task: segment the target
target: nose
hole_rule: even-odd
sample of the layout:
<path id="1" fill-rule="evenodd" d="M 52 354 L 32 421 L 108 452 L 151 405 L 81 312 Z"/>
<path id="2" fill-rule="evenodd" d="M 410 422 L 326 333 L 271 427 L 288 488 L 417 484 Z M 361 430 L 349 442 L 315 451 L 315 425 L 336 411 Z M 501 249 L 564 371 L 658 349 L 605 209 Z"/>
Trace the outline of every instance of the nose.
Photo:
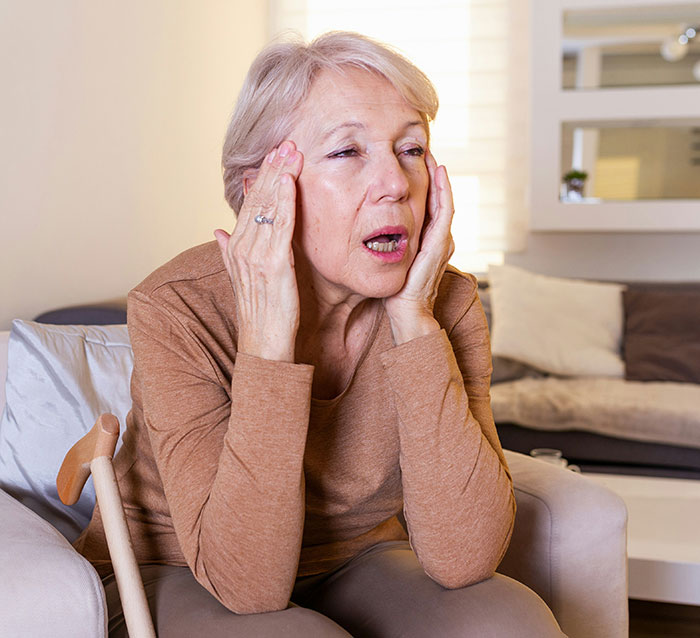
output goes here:
<path id="1" fill-rule="evenodd" d="M 392 150 L 377 155 L 369 167 L 372 172 L 372 180 L 370 193 L 373 200 L 378 201 L 385 199 L 392 201 L 402 201 L 408 196 L 409 190 L 409 181 L 404 169 L 399 160 Z"/>

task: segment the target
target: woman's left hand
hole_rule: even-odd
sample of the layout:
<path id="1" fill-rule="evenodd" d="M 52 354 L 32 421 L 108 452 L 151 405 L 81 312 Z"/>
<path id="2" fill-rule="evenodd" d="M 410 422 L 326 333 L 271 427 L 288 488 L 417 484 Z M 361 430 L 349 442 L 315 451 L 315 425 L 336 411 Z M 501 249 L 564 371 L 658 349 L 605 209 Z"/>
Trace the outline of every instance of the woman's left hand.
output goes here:
<path id="1" fill-rule="evenodd" d="M 426 164 L 430 178 L 430 186 L 427 199 L 426 210 L 427 219 L 423 230 L 418 252 L 408 272 L 404 286 L 398 293 L 384 299 L 385 309 L 390 320 L 394 341 L 397 345 L 439 329 L 439 325 L 434 316 L 433 311 L 439 284 L 448 262 L 454 250 L 454 243 L 450 230 L 454 208 L 451 188 L 445 167 L 438 165 L 429 151 L 426 156 Z"/>

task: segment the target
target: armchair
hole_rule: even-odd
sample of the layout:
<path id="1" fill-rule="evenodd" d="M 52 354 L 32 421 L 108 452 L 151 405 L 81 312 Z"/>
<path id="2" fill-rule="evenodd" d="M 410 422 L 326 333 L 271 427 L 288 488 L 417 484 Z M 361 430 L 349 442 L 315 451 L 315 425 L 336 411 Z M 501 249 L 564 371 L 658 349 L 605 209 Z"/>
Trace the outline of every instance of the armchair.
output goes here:
<path id="1" fill-rule="evenodd" d="M 622 501 L 609 491 L 582 476 L 508 450 L 506 454 L 513 475 L 518 509 L 513 539 L 499 571 L 522 582 L 539 594 L 550 607 L 565 633 L 571 638 L 622 638 L 627 632 L 626 510 Z M 21 502 L 34 503 L 30 488 L 7 488 L 3 474 L 3 446 L 8 447 L 7 433 L 0 431 L 0 482 L 7 491 L 0 490 L 0 636 L 51 636 L 55 638 L 106 638 L 106 617 L 104 593 L 99 577 L 90 564 L 76 552 L 58 529 Z M 5 407 L 5 380 L 8 362 L 8 332 L 0 332 L 0 411 Z M 55 452 L 58 463 L 46 471 L 54 477 L 66 450 L 86 432 L 78 430 L 62 445 L 50 441 L 51 432 L 46 432 L 48 448 L 59 447 Z M 66 357 L 66 338 L 82 338 L 73 328 L 62 336 L 60 352 Z M 118 407 L 101 402 L 98 410 L 119 413 Z M 121 379 L 117 385 L 128 389 L 128 380 Z M 85 423 L 88 430 L 94 422 L 94 417 Z"/>

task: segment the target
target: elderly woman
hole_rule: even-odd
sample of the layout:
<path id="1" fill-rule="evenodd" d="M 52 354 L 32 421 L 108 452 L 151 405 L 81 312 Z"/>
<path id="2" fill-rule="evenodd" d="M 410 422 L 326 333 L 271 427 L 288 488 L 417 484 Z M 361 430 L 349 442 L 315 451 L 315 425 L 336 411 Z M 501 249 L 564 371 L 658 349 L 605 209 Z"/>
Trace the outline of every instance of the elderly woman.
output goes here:
<path id="1" fill-rule="evenodd" d="M 153 273 L 129 294 L 129 330 L 135 356 L 132 390 L 133 404 L 122 449 L 115 462 L 133 540 L 159 636 L 259 636 L 546 637 L 562 635 L 548 608 L 524 586 L 493 573 L 509 544 L 515 509 L 510 476 L 495 430 L 489 403 L 490 357 L 488 333 L 474 278 L 446 266 L 454 244 L 449 233 L 454 208 L 447 173 L 430 155 L 428 124 L 437 111 L 437 97 L 428 79 L 408 61 L 387 48 L 356 34 L 332 33 L 309 44 L 276 43 L 259 54 L 248 75 L 226 136 L 223 163 L 227 199 L 239 218 L 232 235 L 217 229 L 216 241 L 190 249 Z M 98 510 L 77 545 L 103 575 L 110 613 L 110 636 L 124 636 L 125 631 Z"/>

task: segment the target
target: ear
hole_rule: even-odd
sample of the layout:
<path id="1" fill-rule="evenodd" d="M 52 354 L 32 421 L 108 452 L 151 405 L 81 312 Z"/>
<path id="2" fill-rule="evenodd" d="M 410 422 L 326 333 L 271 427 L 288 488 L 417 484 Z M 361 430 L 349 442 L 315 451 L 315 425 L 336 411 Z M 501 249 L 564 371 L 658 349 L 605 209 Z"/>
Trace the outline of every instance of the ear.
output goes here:
<path id="1" fill-rule="evenodd" d="M 258 169 L 254 168 L 249 168 L 244 171 L 243 176 L 243 186 L 244 196 L 248 194 L 249 190 L 251 189 L 257 178 Z"/>

